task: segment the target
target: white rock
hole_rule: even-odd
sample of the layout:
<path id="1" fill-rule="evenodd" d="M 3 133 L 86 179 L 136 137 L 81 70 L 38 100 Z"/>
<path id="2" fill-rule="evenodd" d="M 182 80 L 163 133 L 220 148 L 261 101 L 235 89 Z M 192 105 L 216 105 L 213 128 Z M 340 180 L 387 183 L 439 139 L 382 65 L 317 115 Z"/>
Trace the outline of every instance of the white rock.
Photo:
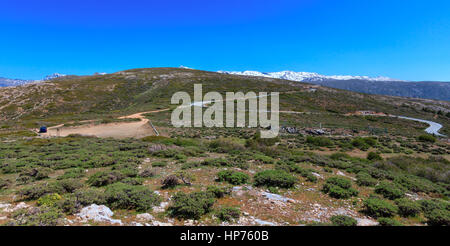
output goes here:
<path id="1" fill-rule="evenodd" d="M 143 224 L 136 222 L 132 222 L 131 221 L 130 226 L 143 226 Z"/>
<path id="2" fill-rule="evenodd" d="M 267 192 L 264 192 L 264 191 L 260 193 L 266 198 L 270 200 L 272 200 L 284 202 L 289 202 L 294 203 L 297 202 L 293 199 L 285 197 L 280 195 Z"/>
<path id="3" fill-rule="evenodd" d="M 153 221 L 152 224 L 154 226 L 173 226 L 173 224 L 171 223 L 166 223 L 157 221 Z"/>
<path id="4" fill-rule="evenodd" d="M 356 218 L 357 222 L 357 225 L 360 226 L 377 226 L 379 223 L 375 221 L 369 219 L 361 218 Z"/>
<path id="5" fill-rule="evenodd" d="M 193 226 L 194 224 L 194 220 L 189 220 L 183 225 L 188 226 Z"/>
<path id="6" fill-rule="evenodd" d="M 323 178 L 322 175 L 318 174 L 319 173 L 312 172 L 312 176 L 313 175 L 317 177 L 322 179 Z"/>
<path id="7" fill-rule="evenodd" d="M 148 213 L 142 213 L 144 214 L 140 214 L 136 215 L 136 219 L 143 221 L 150 221 L 154 220 L 154 219 L 153 215 L 152 215 Z"/>
<path id="8" fill-rule="evenodd" d="M 107 207 L 103 205 L 99 205 L 93 204 L 91 205 L 83 208 L 77 215 L 83 222 L 91 221 L 100 222 L 105 222 L 113 224 L 117 224 L 121 225 L 123 224 L 121 220 L 114 219 L 110 218 L 112 217 L 114 213 Z"/>
<path id="9" fill-rule="evenodd" d="M 22 209 L 24 209 L 29 207 L 31 207 L 23 202 L 20 202 L 15 208 L 15 210 Z"/>
<path id="10" fill-rule="evenodd" d="M 167 207 L 168 207 L 169 203 L 167 202 L 161 202 L 159 206 L 154 206 L 153 209 L 154 212 L 159 213 L 164 212 Z"/>
<path id="11" fill-rule="evenodd" d="M 264 226 L 276 226 L 276 224 L 272 222 L 262 220 L 258 219 L 255 219 L 254 222 L 259 225 Z"/>
<path id="12" fill-rule="evenodd" d="M 13 209 L 11 204 L 2 204 L 0 207 L 1 210 L 2 208 L 4 212 L 14 212 L 21 209 L 26 209 L 30 207 L 30 206 L 23 202 L 19 202 L 21 203 L 17 204 Z"/>
<path id="13" fill-rule="evenodd" d="M 355 181 L 356 179 L 356 178 L 348 176 L 342 172 L 340 171 L 339 171 L 335 174 L 342 176 L 347 177 Z"/>
<path id="14" fill-rule="evenodd" d="M 0 210 L 7 210 L 13 205 L 5 203 L 0 203 Z"/>

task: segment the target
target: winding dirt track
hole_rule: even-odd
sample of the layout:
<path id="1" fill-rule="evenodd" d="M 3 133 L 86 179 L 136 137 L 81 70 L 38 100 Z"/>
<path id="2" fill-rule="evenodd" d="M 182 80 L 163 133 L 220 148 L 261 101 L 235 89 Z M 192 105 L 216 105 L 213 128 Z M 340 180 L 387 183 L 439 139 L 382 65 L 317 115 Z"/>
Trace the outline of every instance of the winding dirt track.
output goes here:
<path id="1" fill-rule="evenodd" d="M 156 113 L 171 110 L 168 108 L 157 110 L 142 112 L 120 117 L 117 119 L 139 119 L 139 121 L 131 122 L 119 122 L 103 124 L 94 124 L 95 120 L 89 120 L 81 121 L 81 123 L 92 123 L 83 125 L 71 127 L 66 127 L 62 124 L 48 128 L 48 132 L 40 135 L 45 137 L 56 136 L 67 136 L 71 134 L 78 134 L 88 136 L 120 138 L 140 138 L 155 135 L 159 135 L 158 131 L 154 128 L 149 119 L 145 118 L 144 114 Z M 395 117 L 418 121 L 424 122 L 430 124 L 430 127 L 425 130 L 429 133 L 434 133 L 438 136 L 445 136 L 438 133 L 438 132 L 442 125 L 434 122 L 400 116 L 393 116 Z M 282 111 L 278 113 L 297 114 L 317 114 L 312 112 Z M 190 106 L 202 106 L 211 102 L 206 101 L 201 102 L 193 102 Z M 435 131 L 431 132 L 430 128 Z"/>

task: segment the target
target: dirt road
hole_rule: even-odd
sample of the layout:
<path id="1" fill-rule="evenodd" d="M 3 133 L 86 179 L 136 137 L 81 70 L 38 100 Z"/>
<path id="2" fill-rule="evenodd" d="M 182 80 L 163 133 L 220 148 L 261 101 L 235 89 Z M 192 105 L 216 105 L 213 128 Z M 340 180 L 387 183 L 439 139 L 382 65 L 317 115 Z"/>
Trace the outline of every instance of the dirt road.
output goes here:
<path id="1" fill-rule="evenodd" d="M 170 109 L 166 109 L 156 110 L 152 111 L 142 112 L 130 115 L 120 117 L 117 119 L 140 119 L 140 121 L 130 122 L 121 122 L 102 124 L 94 124 L 94 123 L 77 126 L 69 127 L 64 127 L 64 124 L 59 125 L 48 128 L 47 133 L 41 134 L 41 136 L 48 137 L 59 136 L 63 137 L 72 134 L 78 134 L 86 136 L 93 136 L 105 138 L 109 137 L 116 138 L 140 138 L 148 136 L 156 135 L 157 130 L 152 127 L 150 120 L 144 117 L 144 114 L 154 113 L 166 111 Z"/>

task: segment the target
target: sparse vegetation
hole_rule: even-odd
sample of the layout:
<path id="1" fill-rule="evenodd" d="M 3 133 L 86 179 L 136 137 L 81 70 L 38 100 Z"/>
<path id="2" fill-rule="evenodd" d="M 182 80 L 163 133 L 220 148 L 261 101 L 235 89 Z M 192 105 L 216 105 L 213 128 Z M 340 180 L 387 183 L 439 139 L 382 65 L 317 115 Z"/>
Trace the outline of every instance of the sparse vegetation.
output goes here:
<path id="1" fill-rule="evenodd" d="M 271 187 L 269 186 L 284 188 L 290 188 L 294 186 L 294 185 L 297 181 L 297 179 L 286 172 L 281 170 L 267 170 L 257 173 L 254 177 L 255 185 L 258 186 L 266 186 Z"/>
<path id="2" fill-rule="evenodd" d="M 240 211 L 238 208 L 230 207 L 222 207 L 217 213 L 217 217 L 222 221 L 231 221 L 239 219 L 240 215 Z"/>
<path id="3" fill-rule="evenodd" d="M 357 225 L 357 221 L 353 218 L 348 216 L 342 215 L 335 215 L 337 216 L 332 216 L 330 219 L 332 223 L 332 225 L 337 226 L 355 226 Z"/>
<path id="4" fill-rule="evenodd" d="M 218 178 L 217 181 L 224 181 L 234 185 L 238 185 L 247 183 L 249 181 L 249 177 L 247 174 L 240 172 L 228 170 L 223 170 L 225 171 L 221 171 L 217 174 Z"/>
<path id="5" fill-rule="evenodd" d="M 211 208 L 215 201 L 212 193 L 206 192 L 196 192 L 188 194 L 177 192 L 173 197 L 173 201 L 169 208 L 170 214 L 175 217 L 179 218 L 188 219 L 192 218 L 193 219 L 199 219 L 203 215 L 211 211 Z"/>
<path id="6" fill-rule="evenodd" d="M 0 211 L 0 217 L 6 216 L 10 225 L 63 225 L 84 207 L 94 204 L 107 206 L 114 211 L 114 218 L 121 219 L 126 225 L 138 213 L 149 212 L 158 222 L 182 225 L 195 218 L 195 224 L 216 225 L 223 222 L 242 223 L 253 218 L 259 218 L 278 224 L 311 224 L 312 220 L 320 220 L 315 225 L 355 226 L 355 219 L 345 216 L 334 216 L 329 212 L 346 206 L 353 214 L 363 213 L 377 219 L 380 225 L 448 225 L 449 217 L 448 197 L 450 180 L 449 176 L 448 143 L 423 131 L 425 124 L 391 117 L 357 116 L 350 113 L 365 108 L 394 115 L 403 115 L 440 122 L 444 127 L 442 133 L 447 134 L 449 120 L 444 111 L 434 120 L 433 101 L 426 102 L 427 111 L 422 110 L 423 101 L 358 94 L 321 88 L 310 94 L 303 83 L 292 84 L 279 80 L 266 80 L 197 71 L 163 68 L 159 69 L 141 69 L 91 78 L 87 76 L 64 79 L 45 89 L 45 98 L 34 85 L 22 92 L 23 98 L 10 98 L 11 106 L 0 109 L 3 125 L 0 130 L 0 200 L 14 207 L 21 201 L 31 208 L 15 214 Z M 246 128 L 174 128 L 169 124 L 171 110 L 145 114 L 143 119 L 118 119 L 118 117 L 151 110 L 168 108 L 170 96 L 182 87 L 192 93 L 191 82 L 202 82 L 205 90 L 226 91 L 280 91 L 280 111 L 312 112 L 307 115 L 280 113 L 280 126 L 295 130 L 291 132 L 281 132 L 277 139 L 262 139 L 258 129 Z M 105 123 L 136 123 L 148 117 L 163 136 L 146 136 L 142 138 L 101 138 L 72 135 L 65 137 L 39 137 L 29 129 L 43 125 L 52 126 L 63 123 L 67 126 L 83 125 L 85 120 L 92 120 L 93 126 Z M 315 207 L 322 207 L 327 216 L 317 216 L 304 211 L 317 211 Z M 163 210 L 153 210 L 162 200 L 170 206 Z M 263 191 L 273 193 L 273 200 L 263 196 Z M 312 219 L 298 222 L 299 217 L 308 217 Z M 240 221 L 240 207 L 246 216 Z M 324 135 L 316 130 L 321 125 Z M 170 76 L 170 83 L 166 83 L 165 76 Z M 0 97 L 0 106 L 6 101 Z M 28 107 L 21 104 L 28 100 Z M 446 107 L 441 101 L 439 107 Z M 296 202 L 301 202 L 301 210 Z"/>
<path id="7" fill-rule="evenodd" d="M 404 192 L 402 187 L 394 183 L 383 181 L 375 187 L 375 192 L 382 195 L 386 198 L 393 200 L 398 198 L 402 198 L 404 196 Z"/>
<path id="8" fill-rule="evenodd" d="M 367 214 L 376 218 L 383 217 L 388 217 L 386 218 L 392 217 L 397 213 L 398 209 L 396 206 L 388 202 L 388 201 L 377 198 L 371 197 L 373 198 L 369 198 L 364 201 L 364 205 L 365 211 Z"/>
<path id="9" fill-rule="evenodd" d="M 141 186 L 137 186 L 120 183 L 116 183 L 107 187 L 105 191 L 105 198 L 106 202 L 111 208 L 120 209 L 133 209 L 139 211 L 145 212 L 151 210 L 153 206 L 159 205 L 160 200 L 159 196 L 152 191 L 145 187 Z"/>
<path id="10" fill-rule="evenodd" d="M 325 193 L 334 198 L 343 199 L 347 199 L 353 196 L 357 196 L 358 195 L 358 191 L 353 188 L 350 180 L 345 178 L 339 177 L 335 176 L 337 177 L 332 177 L 326 180 L 326 183 L 323 185 L 322 190 Z"/>

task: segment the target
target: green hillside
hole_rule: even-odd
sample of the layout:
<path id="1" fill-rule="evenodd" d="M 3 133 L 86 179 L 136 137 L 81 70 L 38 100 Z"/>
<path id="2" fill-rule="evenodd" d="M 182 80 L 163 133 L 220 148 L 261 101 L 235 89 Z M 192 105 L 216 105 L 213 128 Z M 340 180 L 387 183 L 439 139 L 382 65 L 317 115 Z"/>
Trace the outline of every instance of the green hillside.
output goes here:
<path id="1" fill-rule="evenodd" d="M 388 114 L 408 116 L 440 122 L 444 127 L 443 133 L 449 134 L 448 102 L 369 95 L 277 79 L 236 76 L 195 70 L 167 68 L 129 70 L 112 74 L 80 77 L 72 76 L 37 84 L 0 89 L 0 225 L 127 225 L 400 225 L 449 225 L 450 151 L 448 140 L 425 134 L 426 124 L 385 116 L 365 116 L 350 114 L 356 111 L 367 110 Z M 280 92 L 280 136 L 272 139 L 261 139 L 258 128 L 175 128 L 170 123 L 171 110 L 170 99 L 174 92 L 185 91 L 192 95 L 195 82 L 203 84 L 203 92 Z M 107 206 L 114 212 L 114 217 L 99 220 L 84 220 L 80 213 L 94 204 Z M 59 126 L 39 135 L 33 130 L 42 125 Z"/>
<path id="2" fill-rule="evenodd" d="M 303 83 L 266 78 L 236 76 L 188 69 L 162 68 L 128 70 L 112 74 L 91 76 L 69 76 L 41 84 L 29 85 L 22 87 L 0 89 L 0 117 L 2 121 L 3 128 L 14 127 L 36 127 L 42 124 L 52 125 L 82 120 L 112 118 L 126 114 L 170 107 L 171 95 L 178 91 L 185 91 L 193 94 L 193 83 L 202 83 L 204 92 L 217 91 L 224 94 L 229 91 L 280 92 L 280 110 L 321 113 L 320 120 L 313 116 L 301 117 L 282 115 L 280 119 L 285 120 L 294 117 L 295 122 L 309 126 L 321 123 L 325 125 L 331 122 L 330 127 L 346 126 L 348 128 L 357 127 L 367 127 L 371 121 L 342 117 L 342 114 L 362 110 L 367 110 L 434 120 L 442 123 L 447 128 L 450 119 L 443 114 L 436 114 L 440 111 L 444 112 L 450 109 L 449 103 L 429 100 L 411 99 L 363 94 L 323 87 L 319 87 L 314 93 L 309 90 L 311 85 Z M 399 121 L 401 125 L 405 123 L 409 129 L 411 124 L 423 129 L 424 125 Z M 376 125 L 380 128 L 389 128 L 396 124 L 389 123 Z"/>

